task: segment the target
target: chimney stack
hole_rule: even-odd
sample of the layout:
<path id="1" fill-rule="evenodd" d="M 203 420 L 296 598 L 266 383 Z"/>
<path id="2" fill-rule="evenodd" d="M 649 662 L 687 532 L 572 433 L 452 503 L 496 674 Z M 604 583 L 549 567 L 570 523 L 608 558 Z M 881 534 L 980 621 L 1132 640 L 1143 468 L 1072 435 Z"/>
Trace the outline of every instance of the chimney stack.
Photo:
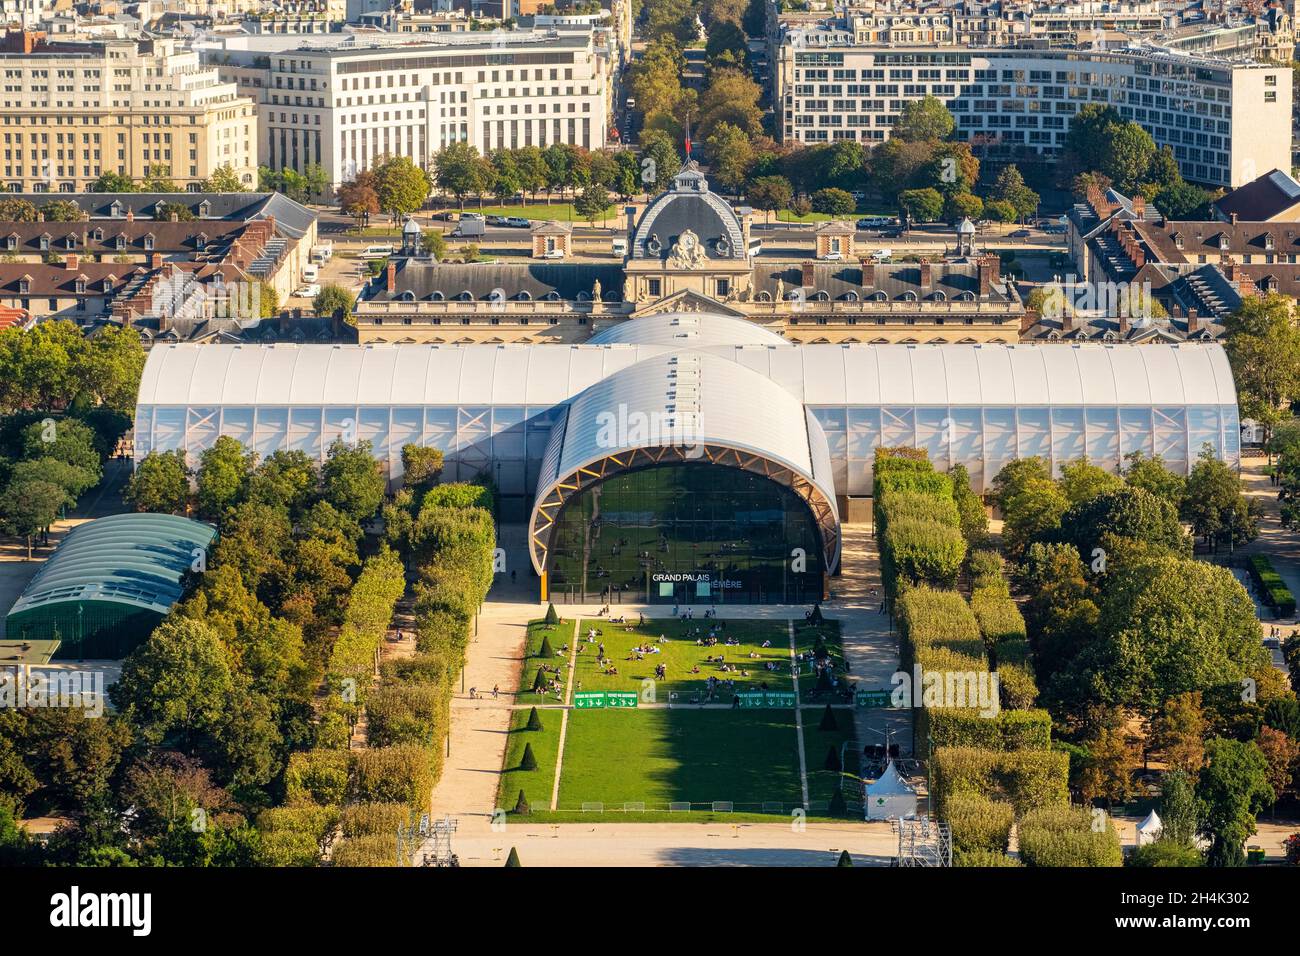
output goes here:
<path id="1" fill-rule="evenodd" d="M 79 256 L 74 253 L 69 253 L 65 259 L 65 266 L 68 271 L 76 271 L 79 267 Z"/>
<path id="2" fill-rule="evenodd" d="M 1199 330 L 1199 325 L 1197 309 L 1189 307 L 1187 315 L 1187 335 L 1190 337 L 1196 334 Z"/>
<path id="3" fill-rule="evenodd" d="M 1000 259 L 996 256 L 986 256 L 979 258 L 977 267 L 978 269 L 979 297 L 984 298 L 990 294 L 992 285 L 999 280 L 1000 268 Z"/>
<path id="4" fill-rule="evenodd" d="M 1238 214 L 1234 212 L 1230 214 L 1230 223 L 1235 226 L 1238 222 Z"/>
<path id="5" fill-rule="evenodd" d="M 931 263 L 926 259 L 922 259 L 919 265 L 919 283 L 922 289 L 927 289 L 931 286 L 932 278 L 932 270 Z"/>
<path id="6" fill-rule="evenodd" d="M 1119 334 L 1121 338 L 1126 338 L 1130 331 L 1130 323 L 1129 316 L 1123 310 L 1118 318 Z"/>
<path id="7" fill-rule="evenodd" d="M 161 268 L 163 261 L 163 255 L 159 252 L 153 252 L 150 257 L 150 267 L 153 269 L 157 269 Z"/>
<path id="8" fill-rule="evenodd" d="M 864 259 L 861 262 L 861 273 L 862 277 L 861 282 L 863 289 L 871 289 L 874 285 L 874 262 L 870 260 Z"/>
<path id="9" fill-rule="evenodd" d="M 128 208 L 126 214 L 126 222 L 134 222 L 134 214 L 132 209 Z"/>
<path id="10" fill-rule="evenodd" d="M 806 260 L 802 265 L 801 285 L 805 288 L 813 288 L 815 285 L 815 263 Z"/>
<path id="11" fill-rule="evenodd" d="M 390 292 L 396 292 L 396 263 L 391 259 L 387 262 L 386 283 L 386 289 Z"/>
<path id="12" fill-rule="evenodd" d="M 1144 218 L 1146 209 L 1146 201 L 1144 196 L 1136 195 L 1131 201 L 1134 212 L 1138 218 Z"/>

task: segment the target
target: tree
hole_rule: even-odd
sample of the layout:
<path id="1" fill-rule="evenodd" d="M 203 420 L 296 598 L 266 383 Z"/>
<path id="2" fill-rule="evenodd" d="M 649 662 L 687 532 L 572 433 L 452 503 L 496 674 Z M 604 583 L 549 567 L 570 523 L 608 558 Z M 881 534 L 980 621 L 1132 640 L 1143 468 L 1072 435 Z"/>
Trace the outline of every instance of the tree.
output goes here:
<path id="1" fill-rule="evenodd" d="M 681 168 L 681 158 L 674 140 L 661 131 L 653 130 L 641 133 L 640 142 L 642 152 L 641 169 L 641 182 L 646 192 L 662 191 L 668 187 Z"/>
<path id="2" fill-rule="evenodd" d="M 247 501 L 268 506 L 283 512 L 295 521 L 306 510 L 315 496 L 319 479 L 315 462 L 307 453 L 299 450 L 280 449 L 272 453 L 260 462 L 248 480 Z"/>
<path id="3" fill-rule="evenodd" d="M 1173 553 L 1187 553 L 1190 549 L 1176 510 L 1170 503 L 1154 496 L 1144 490 L 1119 483 L 1071 506 L 1061 518 L 1060 539 L 1074 544 L 1086 560 L 1091 560 L 1095 549 L 1103 545 L 1103 536 L 1131 539 Z"/>
<path id="4" fill-rule="evenodd" d="M 541 731 L 543 727 L 541 719 L 536 707 L 534 705 L 530 710 L 528 720 L 525 728 L 530 731 Z"/>
<path id="5" fill-rule="evenodd" d="M 17 198 L 0 198 L 0 221 L 9 222 L 36 222 L 38 214 L 35 204 L 28 200 Z"/>
<path id="6" fill-rule="evenodd" d="M 174 202 L 164 202 L 157 207 L 156 217 L 164 221 L 194 221 L 198 218 L 186 204 Z"/>
<path id="7" fill-rule="evenodd" d="M 1104 158 L 1100 171 L 1112 178 L 1122 192 L 1134 190 L 1147 172 L 1157 154 L 1156 146 L 1150 134 L 1134 121 L 1108 127 Z"/>
<path id="8" fill-rule="evenodd" d="M 965 219 L 978 220 L 984 214 L 984 203 L 979 197 L 967 192 L 950 194 L 945 201 L 943 213 L 944 220 L 955 223 Z"/>
<path id="9" fill-rule="evenodd" d="M 226 511 L 244 498 L 255 463 L 255 454 L 245 452 L 243 445 L 237 440 L 229 436 L 220 436 L 212 445 L 201 453 L 199 467 L 197 471 L 197 504 L 200 515 L 211 520 L 221 519 Z"/>
<path id="10" fill-rule="evenodd" d="M 985 200 L 984 207 L 984 215 L 993 221 L 1006 223 L 1014 221 L 1017 217 L 1017 209 L 1012 203 L 1002 200 Z"/>
<path id="11" fill-rule="evenodd" d="M 313 299 L 313 310 L 318 317 L 340 319 L 347 321 L 351 316 L 355 300 L 354 296 L 345 288 L 337 284 L 326 284 Z"/>
<path id="12" fill-rule="evenodd" d="M 1143 489 L 1177 507 L 1181 507 L 1185 493 L 1186 479 L 1169 470 L 1160 455 L 1147 456 L 1142 451 L 1135 451 L 1127 455 L 1124 460 L 1126 464 L 1122 470 L 1123 477 L 1130 486 Z"/>
<path id="13" fill-rule="evenodd" d="M 935 97 L 928 95 L 918 100 L 911 100 L 904 103 L 895 126 L 894 134 L 906 142 L 921 142 L 947 139 L 954 131 L 956 124 L 955 119 L 944 103 Z"/>
<path id="14" fill-rule="evenodd" d="M 1066 464 L 1061 468 L 1060 486 L 1072 506 L 1084 503 L 1093 499 L 1102 493 L 1124 487 L 1123 479 L 1089 463 L 1086 457 Z"/>
<path id="15" fill-rule="evenodd" d="M 1193 847 L 1199 824 L 1195 788 L 1196 775 L 1183 770 L 1173 770 L 1165 773 L 1161 782 L 1160 814 L 1162 821 L 1161 841 Z"/>
<path id="16" fill-rule="evenodd" d="M 80 220 L 83 214 L 79 205 L 71 200 L 50 200 L 41 205 L 39 211 L 44 220 L 48 222 L 71 222 Z"/>
<path id="17" fill-rule="evenodd" d="M 357 521 L 367 520 L 377 512 L 384 496 L 385 482 L 377 462 L 373 456 L 371 443 L 365 440 L 352 446 L 337 438 L 330 446 L 322 470 L 323 498 L 342 512 Z"/>
<path id="18" fill-rule="evenodd" d="M 355 220 L 358 228 L 362 228 L 368 221 L 370 217 L 380 212 L 380 205 L 377 189 L 377 180 L 371 171 L 362 171 L 352 180 L 341 185 L 337 193 L 340 209 Z"/>
<path id="19" fill-rule="evenodd" d="M 138 463 L 135 473 L 130 479 L 124 497 L 138 512 L 153 512 L 179 513 L 186 511 L 189 495 L 189 473 L 184 451 L 178 449 L 170 452 L 151 451 Z"/>
<path id="20" fill-rule="evenodd" d="M 1111 178 L 1099 172 L 1093 171 L 1085 171 L 1077 174 L 1071 181 L 1071 190 L 1074 197 L 1081 201 L 1086 200 L 1090 191 L 1094 186 L 1102 195 L 1114 185 Z"/>
<path id="21" fill-rule="evenodd" d="M 1168 220 L 1209 220 L 1209 208 L 1212 198 L 1209 192 L 1198 186 L 1181 180 L 1157 190 L 1153 202 Z"/>
<path id="22" fill-rule="evenodd" d="M 734 68 L 712 70 L 706 90 L 699 97 L 699 117 L 697 130 L 700 138 L 706 142 L 720 123 L 725 122 L 751 135 L 758 135 L 762 130 L 762 111 L 759 105 L 761 90 L 758 85 L 747 73 Z"/>
<path id="23" fill-rule="evenodd" d="M 1244 544 L 1256 537 L 1259 508 L 1258 503 L 1244 497 L 1241 479 L 1235 470 L 1219 459 L 1208 442 L 1187 478 L 1185 494 L 1182 505 L 1182 517 L 1191 524 L 1194 533 L 1209 543 L 1225 541 L 1233 545 Z"/>
<path id="24" fill-rule="evenodd" d="M 1283 411 L 1300 394 L 1300 331 L 1291 314 L 1291 300 L 1279 294 L 1270 294 L 1263 297 L 1248 296 L 1225 321 L 1226 349 L 1232 369 L 1242 415 L 1257 421 L 1269 432 L 1282 418 Z"/>
<path id="25" fill-rule="evenodd" d="M 753 206 L 768 213 L 769 222 L 771 212 L 788 208 L 792 200 L 793 192 L 790 182 L 782 176 L 773 175 L 758 178 L 751 182 L 746 192 L 747 197 Z"/>
<path id="26" fill-rule="evenodd" d="M 505 866 L 507 868 L 521 868 L 522 865 L 516 848 L 512 846 L 509 852 Z M 529 813 L 527 804 L 523 797 L 523 792 L 521 789 L 520 798 L 520 803 L 517 803 L 515 813 Z M 522 810 L 519 804 L 522 803 Z"/>
<path id="27" fill-rule="evenodd" d="M 106 171 L 99 176 L 90 187 L 90 191 L 94 193 L 126 193 L 138 191 L 135 183 L 128 177 L 112 171 Z"/>
<path id="28" fill-rule="evenodd" d="M 403 155 L 385 157 L 375 168 L 376 193 L 381 209 L 388 213 L 396 220 L 420 209 L 428 197 L 430 186 L 429 178 L 424 170 L 414 164 L 410 157 Z M 474 155 L 477 160 L 476 149 Z"/>
<path id="29" fill-rule="evenodd" d="M 594 183 L 587 185 L 579 195 L 575 204 L 575 211 L 593 227 L 597 219 L 606 219 L 611 208 L 610 197 L 604 187 Z"/>
<path id="30" fill-rule="evenodd" d="M 944 203 L 942 195 L 933 188 L 903 190 L 897 197 L 899 207 L 910 222 L 932 222 L 938 220 L 942 214 Z"/>
<path id="31" fill-rule="evenodd" d="M 1007 463 L 993 481 L 994 498 L 1003 515 L 1003 547 L 1012 558 L 1019 556 L 1034 538 L 1059 526 L 1062 518 L 1069 506 L 1069 501 L 1056 483 L 1051 478 L 1046 464 L 1042 458 L 1032 457 Z"/>
<path id="32" fill-rule="evenodd" d="M 1079 778 L 1079 788 L 1085 801 L 1090 802 L 1096 799 L 1105 799 L 1108 804 L 1126 801 L 1132 792 L 1131 773 L 1137 763 L 1135 749 L 1124 728 L 1122 712 L 1117 709 L 1105 712 L 1085 740 L 1087 752 Z"/>
<path id="33" fill-rule="evenodd" d="M 25 459 L 48 457 L 64 462 L 92 476 L 92 485 L 99 480 L 102 474 L 101 452 L 97 446 L 97 436 L 92 428 L 76 418 L 70 416 L 59 419 L 47 419 L 29 424 L 22 432 L 22 452 Z"/>
<path id="34" fill-rule="evenodd" d="M 22 460 L 12 466 L 9 479 L 11 485 L 19 485 L 31 481 L 39 481 L 59 486 L 65 493 L 63 508 L 75 507 L 77 499 L 99 481 L 98 470 L 91 472 L 51 456 Z"/>
<path id="35" fill-rule="evenodd" d="M 996 199 L 1010 204 L 1015 210 L 1017 218 L 1022 219 L 1032 215 L 1040 203 L 1040 196 L 1026 185 L 1022 175 L 1014 164 L 1008 164 L 999 173 L 993 187 L 992 194 Z"/>
<path id="36" fill-rule="evenodd" d="M 705 142 L 711 161 L 711 176 L 732 192 L 739 192 L 747 178 L 754 159 L 754 150 L 751 137 L 743 130 L 727 122 L 720 122 Z"/>
<path id="37" fill-rule="evenodd" d="M 171 193 L 179 191 L 171 178 L 172 172 L 170 165 L 162 163 L 153 163 L 146 167 L 145 174 L 140 183 L 140 187 L 142 192 Z"/>
<path id="38" fill-rule="evenodd" d="M 1257 744 L 1267 763 L 1267 778 L 1278 800 L 1292 789 L 1293 776 L 1300 758 L 1300 741 L 1290 739 L 1286 733 L 1271 727 L 1265 726 L 1260 728 Z"/>
<path id="39" fill-rule="evenodd" d="M 215 726 L 231 705 L 236 686 L 221 641 L 210 626 L 200 621 L 173 616 L 164 620 L 123 663 L 120 679 L 109 689 L 110 697 L 120 713 L 137 724 L 151 739 L 161 740 L 172 734 L 183 749 L 196 745 L 198 735 Z"/>
<path id="40" fill-rule="evenodd" d="M 32 540 L 34 536 L 48 529 L 58 517 L 61 510 L 67 504 L 68 496 L 64 488 L 45 480 L 30 479 L 10 483 L 6 488 L 0 506 L 0 526 L 9 534 L 25 538 L 27 543 L 27 559 L 32 559 Z"/>
<path id="41" fill-rule="evenodd" d="M 1151 749 L 1161 755 L 1167 766 L 1173 770 L 1180 770 L 1192 777 L 1199 773 L 1204 757 L 1204 741 L 1206 736 L 1207 724 L 1201 706 L 1201 695 L 1199 691 L 1190 691 L 1173 697 L 1165 701 L 1158 715 L 1152 723 L 1150 743 Z"/>
<path id="42" fill-rule="evenodd" d="M 1207 764 L 1201 773 L 1196 786 L 1200 834 L 1211 842 L 1205 859 L 1209 866 L 1220 867 L 1239 866 L 1244 863 L 1244 843 L 1256 830 L 1256 813 L 1277 798 L 1268 780 L 1268 763 L 1256 743 L 1214 738 L 1206 743 Z"/>
<path id="43" fill-rule="evenodd" d="M 851 194 L 843 190 L 835 188 L 824 188 L 813 193 L 811 199 L 813 209 L 818 212 L 833 216 L 848 216 L 853 214 L 856 209 L 856 201 Z"/>
<path id="44" fill-rule="evenodd" d="M 203 192 L 228 193 L 242 192 L 245 188 L 230 164 L 226 163 L 214 169 L 204 184 Z"/>

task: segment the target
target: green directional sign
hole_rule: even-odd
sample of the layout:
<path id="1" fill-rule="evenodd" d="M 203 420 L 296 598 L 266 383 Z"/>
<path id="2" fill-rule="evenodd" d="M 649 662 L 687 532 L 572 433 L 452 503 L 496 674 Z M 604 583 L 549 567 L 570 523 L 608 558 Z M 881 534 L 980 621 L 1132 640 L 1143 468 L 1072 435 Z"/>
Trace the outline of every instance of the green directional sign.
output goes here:
<path id="1" fill-rule="evenodd" d="M 796 704 L 796 698 L 793 691 L 751 691 L 749 692 L 741 692 L 736 695 L 739 699 L 739 707 L 744 708 L 793 708 Z"/>
<path id="2" fill-rule="evenodd" d="M 890 707 L 890 691 L 883 690 L 861 690 L 856 693 L 856 705 L 865 708 Z"/>
<path id="3" fill-rule="evenodd" d="M 606 700 L 607 696 L 605 692 L 575 692 L 573 700 L 573 706 L 577 709 L 582 709 L 603 708 L 607 706 Z"/>
<path id="4" fill-rule="evenodd" d="M 638 694 L 634 692 L 607 692 L 605 695 L 605 706 L 612 708 L 636 708 L 638 705 Z"/>

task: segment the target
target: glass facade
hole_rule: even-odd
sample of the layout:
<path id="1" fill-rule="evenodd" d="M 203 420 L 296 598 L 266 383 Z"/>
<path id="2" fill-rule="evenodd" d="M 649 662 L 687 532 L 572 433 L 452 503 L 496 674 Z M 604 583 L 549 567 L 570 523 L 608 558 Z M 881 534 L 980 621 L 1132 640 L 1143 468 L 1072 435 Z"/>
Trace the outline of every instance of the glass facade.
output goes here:
<path id="1" fill-rule="evenodd" d="M 761 603 L 810 603 L 822 597 L 824 563 L 821 538 L 808 505 L 790 489 L 759 475 L 723 466 L 695 462 L 661 465 L 620 473 L 588 487 L 564 504 L 552 534 L 547 560 L 550 595 L 559 602 L 599 601 L 671 604 Z"/>
<path id="2" fill-rule="evenodd" d="M 959 463 L 967 467 L 976 491 L 989 489 L 995 476 L 1009 460 L 1037 456 L 1047 459 L 1058 476 L 1063 465 L 1087 457 L 1091 463 L 1115 473 L 1126 455 L 1136 451 L 1162 455 L 1169 469 L 1185 475 L 1207 442 L 1221 459 L 1236 467 L 1240 459 L 1240 426 L 1236 405 L 1092 406 L 809 406 L 827 436 L 837 494 L 871 495 L 874 451 L 879 445 L 923 447 L 941 470 Z"/>

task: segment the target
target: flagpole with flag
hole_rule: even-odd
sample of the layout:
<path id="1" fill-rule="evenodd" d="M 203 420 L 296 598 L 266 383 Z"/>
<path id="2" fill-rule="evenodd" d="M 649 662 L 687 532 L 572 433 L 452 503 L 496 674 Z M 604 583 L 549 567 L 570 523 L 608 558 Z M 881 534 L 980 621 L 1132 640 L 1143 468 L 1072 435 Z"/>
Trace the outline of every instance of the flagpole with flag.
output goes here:
<path id="1" fill-rule="evenodd" d="M 688 112 L 685 122 L 684 148 L 685 154 L 685 161 L 690 162 L 692 149 L 689 118 Z"/>

